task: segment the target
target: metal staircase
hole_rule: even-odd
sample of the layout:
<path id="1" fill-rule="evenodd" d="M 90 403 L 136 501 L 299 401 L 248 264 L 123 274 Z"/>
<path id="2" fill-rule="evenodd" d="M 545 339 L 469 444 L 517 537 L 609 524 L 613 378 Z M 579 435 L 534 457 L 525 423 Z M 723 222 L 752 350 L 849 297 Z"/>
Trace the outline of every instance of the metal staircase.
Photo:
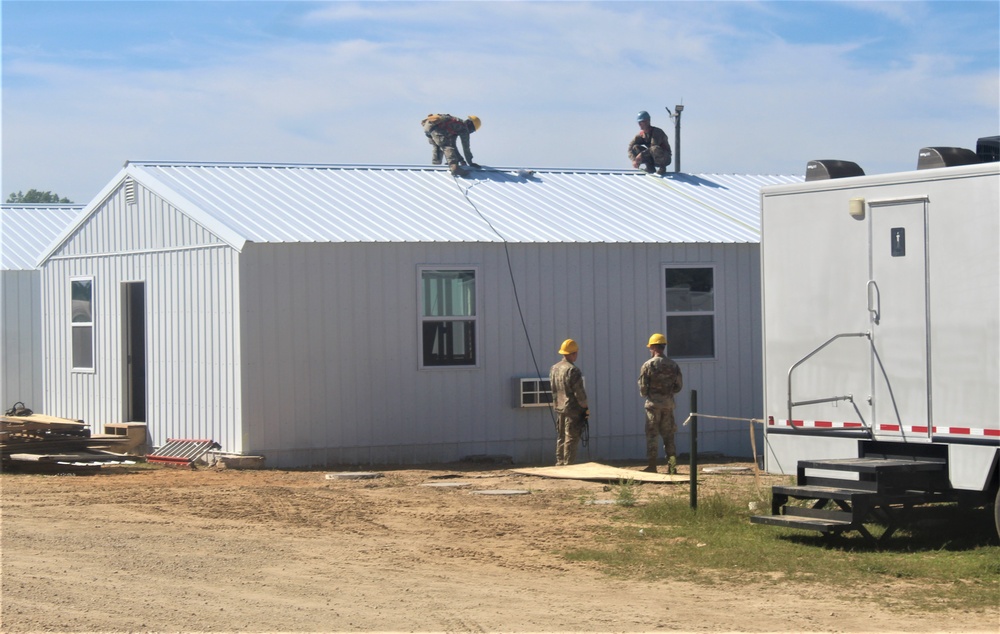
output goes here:
<path id="1" fill-rule="evenodd" d="M 944 501 L 948 475 L 945 457 L 930 455 L 895 456 L 880 452 L 879 443 L 870 443 L 867 455 L 857 458 L 798 461 L 796 485 L 777 485 L 772 488 L 772 515 L 752 516 L 752 523 L 818 531 L 829 537 L 856 530 L 867 540 L 874 542 L 888 539 L 903 522 L 913 506 L 934 501 Z M 864 525 L 877 523 L 885 525 L 885 530 L 877 540 Z M 812 501 L 805 507 L 792 501 Z"/>

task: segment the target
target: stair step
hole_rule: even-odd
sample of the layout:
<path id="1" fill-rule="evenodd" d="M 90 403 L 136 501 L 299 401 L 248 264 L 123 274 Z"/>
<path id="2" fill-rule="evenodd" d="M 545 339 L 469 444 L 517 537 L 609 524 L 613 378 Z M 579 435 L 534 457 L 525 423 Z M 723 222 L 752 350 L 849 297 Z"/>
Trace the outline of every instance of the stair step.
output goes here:
<path id="1" fill-rule="evenodd" d="M 917 460 L 903 459 L 869 458 L 848 458 L 843 459 L 800 460 L 798 464 L 800 469 L 817 469 L 869 474 L 932 471 L 942 471 L 947 467 L 944 459 L 923 459 Z"/>
<path id="2" fill-rule="evenodd" d="M 824 499 L 847 500 L 863 495 L 872 496 L 873 492 L 865 489 L 828 486 L 804 485 L 774 485 L 771 492 L 782 494 L 799 499 Z"/>
<path id="3" fill-rule="evenodd" d="M 840 521 L 851 523 L 855 520 L 852 512 L 841 510 L 838 508 L 822 508 L 820 509 L 808 507 L 789 506 L 787 505 L 782 508 L 783 513 L 781 515 L 787 517 L 819 519 L 825 520 Z"/>
<path id="4" fill-rule="evenodd" d="M 873 493 L 877 491 L 879 487 L 879 482 L 870 480 L 855 480 L 810 475 L 799 478 L 797 486 L 808 486 L 820 488 L 843 489 L 848 489 Z"/>
<path id="5" fill-rule="evenodd" d="M 784 515 L 761 515 L 750 517 L 752 523 L 818 531 L 825 533 L 833 533 L 842 532 L 853 528 L 852 522 L 825 518 L 818 518 Z"/>

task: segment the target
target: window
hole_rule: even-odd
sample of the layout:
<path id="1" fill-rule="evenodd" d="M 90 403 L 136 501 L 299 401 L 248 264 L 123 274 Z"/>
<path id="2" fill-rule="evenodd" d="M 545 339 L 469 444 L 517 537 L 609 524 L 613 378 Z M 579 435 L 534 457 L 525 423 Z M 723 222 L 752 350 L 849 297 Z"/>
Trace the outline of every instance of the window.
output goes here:
<path id="1" fill-rule="evenodd" d="M 687 267 L 685 268 L 666 268 L 665 273 L 666 299 L 667 355 L 673 358 L 711 358 L 715 356 L 714 336 L 715 332 L 714 279 L 714 269 Z"/>
<path id="2" fill-rule="evenodd" d="M 476 366 L 476 270 L 434 268 L 420 270 L 420 298 L 422 367 L 455 366 Z"/>
<path id="3" fill-rule="evenodd" d="M 72 369 L 93 369 L 94 365 L 93 316 L 93 279 L 73 279 L 71 283 L 71 314 L 72 348 Z"/>
<path id="4" fill-rule="evenodd" d="M 519 407 L 535 407 L 548 406 L 552 404 L 553 398 L 550 381 L 547 377 L 519 378 Z"/>

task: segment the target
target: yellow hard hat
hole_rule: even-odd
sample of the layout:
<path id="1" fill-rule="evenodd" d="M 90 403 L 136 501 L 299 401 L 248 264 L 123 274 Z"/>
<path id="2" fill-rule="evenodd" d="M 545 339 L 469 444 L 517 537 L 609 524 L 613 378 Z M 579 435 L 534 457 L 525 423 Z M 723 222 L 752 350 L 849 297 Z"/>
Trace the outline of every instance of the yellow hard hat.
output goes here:
<path id="1" fill-rule="evenodd" d="M 651 347 L 654 345 L 666 345 L 667 343 L 666 337 L 662 334 L 656 333 L 650 337 L 648 342 L 647 347 Z"/>
<path id="2" fill-rule="evenodd" d="M 563 355 L 567 355 L 578 352 L 578 345 L 576 341 L 572 339 L 566 339 L 562 344 L 558 352 Z"/>
<path id="3" fill-rule="evenodd" d="M 472 122 L 476 131 L 481 127 L 481 122 L 480 118 L 474 115 L 469 115 L 468 119 Z"/>

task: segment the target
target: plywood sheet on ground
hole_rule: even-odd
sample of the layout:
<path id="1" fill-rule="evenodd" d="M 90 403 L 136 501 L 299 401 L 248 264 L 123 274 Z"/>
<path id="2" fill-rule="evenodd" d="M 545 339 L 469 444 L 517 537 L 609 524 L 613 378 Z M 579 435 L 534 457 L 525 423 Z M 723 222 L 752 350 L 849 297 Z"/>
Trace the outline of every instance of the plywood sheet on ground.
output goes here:
<path id="1" fill-rule="evenodd" d="M 638 469 L 630 469 L 614 467 L 594 462 L 562 466 L 510 469 L 514 472 L 529 475 L 545 477 L 594 481 L 608 481 L 613 482 L 630 479 L 637 482 L 662 483 L 675 483 L 688 482 L 690 478 L 686 475 L 673 475 L 645 472 Z"/>

